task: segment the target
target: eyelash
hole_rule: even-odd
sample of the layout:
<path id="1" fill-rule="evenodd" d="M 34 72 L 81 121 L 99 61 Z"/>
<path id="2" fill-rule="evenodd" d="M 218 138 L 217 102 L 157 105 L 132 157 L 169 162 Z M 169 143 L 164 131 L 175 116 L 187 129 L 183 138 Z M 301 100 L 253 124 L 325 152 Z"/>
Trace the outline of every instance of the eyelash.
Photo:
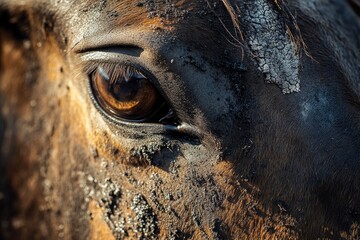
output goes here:
<path id="1" fill-rule="evenodd" d="M 116 76 L 119 77 L 123 77 L 125 73 L 125 68 L 130 67 L 133 65 L 127 62 L 123 63 L 105 62 L 91 62 L 85 69 L 86 74 L 89 76 L 100 66 L 102 68 L 107 72 L 114 72 L 115 69 L 118 68 L 123 71 L 119 73 L 118 72 Z M 113 76 L 110 76 L 110 78 L 114 77 L 114 75 L 112 74 Z M 140 68 L 137 66 L 132 66 L 138 68 Z M 120 68 L 121 67 L 123 68 Z"/>
<path id="2" fill-rule="evenodd" d="M 158 82 L 155 79 L 157 79 L 150 74 L 149 73 L 150 71 L 143 67 L 129 62 L 105 62 L 98 61 L 94 62 L 90 62 L 86 67 L 85 65 L 84 72 L 85 72 L 87 76 L 91 76 L 96 70 L 99 66 L 100 67 L 107 72 L 115 72 L 114 69 L 119 69 L 122 71 L 116 73 L 116 77 L 125 77 L 127 68 L 134 68 L 138 69 L 140 74 L 145 74 L 145 77 L 149 80 L 165 99 L 165 100 L 169 101 L 168 100 L 165 96 L 166 96 Z M 110 81 L 117 78 L 113 75 L 112 76 L 108 76 L 110 77 Z M 132 71 L 129 73 L 137 73 L 133 71 Z"/>

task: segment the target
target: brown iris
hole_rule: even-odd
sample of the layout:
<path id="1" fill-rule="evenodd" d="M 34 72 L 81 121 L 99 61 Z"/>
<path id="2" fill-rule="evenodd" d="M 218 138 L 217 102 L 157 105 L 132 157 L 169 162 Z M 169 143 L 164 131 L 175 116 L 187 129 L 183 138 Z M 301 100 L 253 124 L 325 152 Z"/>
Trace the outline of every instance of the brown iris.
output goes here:
<path id="1" fill-rule="evenodd" d="M 98 67 L 91 75 L 91 84 L 96 100 L 103 109 L 110 114 L 118 118 L 130 121 L 143 121 L 152 117 L 156 114 L 157 110 L 161 108 L 162 102 L 162 98 L 156 89 L 149 80 L 143 73 L 133 66 L 116 65 L 114 66 L 110 66 Z"/>

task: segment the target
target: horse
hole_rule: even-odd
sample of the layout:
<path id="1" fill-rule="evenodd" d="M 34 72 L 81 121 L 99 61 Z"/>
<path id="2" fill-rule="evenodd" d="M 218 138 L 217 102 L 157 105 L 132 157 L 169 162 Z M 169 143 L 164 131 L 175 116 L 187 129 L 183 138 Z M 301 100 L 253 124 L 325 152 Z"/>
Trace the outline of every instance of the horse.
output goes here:
<path id="1" fill-rule="evenodd" d="M 360 73 L 359 56 L 360 8 L 357 0 L 287 0 L 140 0 L 52 1 L 34 0 L 22 1 L 0 0 L 0 238 L 7 239 L 360 239 Z"/>

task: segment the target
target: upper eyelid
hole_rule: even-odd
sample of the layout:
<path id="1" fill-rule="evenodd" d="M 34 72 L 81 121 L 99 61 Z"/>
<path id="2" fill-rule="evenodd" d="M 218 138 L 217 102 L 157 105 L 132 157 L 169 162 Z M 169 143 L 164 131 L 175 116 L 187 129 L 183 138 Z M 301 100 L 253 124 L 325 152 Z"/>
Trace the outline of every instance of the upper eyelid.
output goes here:
<path id="1" fill-rule="evenodd" d="M 147 70 L 147 67 L 143 65 L 143 61 L 141 61 L 140 56 L 144 50 L 142 48 L 130 46 L 121 46 L 119 47 L 101 48 L 97 48 L 92 50 L 86 51 L 79 53 L 80 57 L 81 63 L 85 72 L 85 73 L 89 74 L 95 70 L 98 65 L 109 64 L 114 64 L 112 65 L 121 64 L 126 64 L 131 65 L 135 67 L 141 67 L 139 68 Z"/>
<path id="2" fill-rule="evenodd" d="M 131 45 L 121 45 L 117 46 L 106 46 L 98 48 L 90 48 L 85 50 L 87 51 L 80 51 L 76 53 L 81 54 L 91 52 L 96 52 L 113 53 L 131 56 L 134 57 L 140 57 L 141 53 L 144 52 L 144 49 L 140 47 Z"/>
<path id="3" fill-rule="evenodd" d="M 153 33 L 141 32 L 137 31 L 135 32 L 131 29 L 123 28 L 118 29 L 114 29 L 111 31 L 104 30 L 96 31 L 89 35 L 78 39 L 74 39 L 74 41 L 71 45 L 71 48 L 74 53 L 80 53 L 102 49 L 107 48 L 116 48 L 124 46 L 127 47 L 133 47 L 150 50 L 154 48 Z M 160 41 L 162 37 L 156 36 L 156 42 Z"/>
<path id="4" fill-rule="evenodd" d="M 91 61 L 95 61 L 104 62 L 104 61 L 111 62 L 109 61 L 118 62 L 122 62 L 129 61 L 137 63 L 141 63 L 140 59 L 144 57 L 145 50 L 141 47 L 130 45 L 121 45 L 117 46 L 111 46 L 109 47 L 105 46 L 93 48 L 89 48 L 83 51 L 76 52 L 77 54 L 83 62 Z"/>
<path id="5" fill-rule="evenodd" d="M 139 57 L 135 57 L 131 55 L 127 54 L 123 54 L 122 52 L 116 51 L 106 51 L 96 50 L 98 51 L 93 51 L 84 53 L 80 55 L 80 59 L 85 62 L 124 62 L 128 61 L 139 62 Z"/>

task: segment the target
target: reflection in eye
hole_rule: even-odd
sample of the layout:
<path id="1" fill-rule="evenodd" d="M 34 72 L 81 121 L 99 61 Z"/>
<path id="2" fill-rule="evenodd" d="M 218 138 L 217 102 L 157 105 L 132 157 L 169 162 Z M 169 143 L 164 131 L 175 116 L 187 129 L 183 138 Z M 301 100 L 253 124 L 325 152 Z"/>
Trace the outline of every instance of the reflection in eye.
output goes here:
<path id="1" fill-rule="evenodd" d="M 157 122 L 171 124 L 177 124 L 173 111 L 168 105 L 157 89 L 153 85 L 149 79 L 145 75 L 142 71 L 133 66 L 117 64 L 107 64 L 102 66 L 98 66 L 90 75 L 92 90 L 96 100 L 104 111 L 112 116 L 121 120 L 132 122 Z"/>

